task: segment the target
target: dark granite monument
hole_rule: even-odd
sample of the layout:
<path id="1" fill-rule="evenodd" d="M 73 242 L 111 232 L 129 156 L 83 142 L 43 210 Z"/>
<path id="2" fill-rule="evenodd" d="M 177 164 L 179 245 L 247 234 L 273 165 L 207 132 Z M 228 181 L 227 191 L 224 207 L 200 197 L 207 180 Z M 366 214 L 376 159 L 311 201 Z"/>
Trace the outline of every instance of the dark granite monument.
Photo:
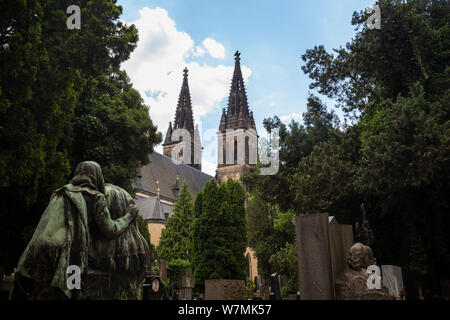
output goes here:
<path id="1" fill-rule="evenodd" d="M 214 279 L 209 280 L 205 280 L 205 300 L 244 300 L 246 297 L 246 289 L 244 280 L 236 280 Z"/>
<path id="2" fill-rule="evenodd" d="M 327 213 L 323 213 L 296 217 L 296 228 L 298 252 L 299 278 L 300 300 L 332 300 L 335 298 L 333 273 L 331 255 L 329 228 L 328 229 L 329 218 Z"/>

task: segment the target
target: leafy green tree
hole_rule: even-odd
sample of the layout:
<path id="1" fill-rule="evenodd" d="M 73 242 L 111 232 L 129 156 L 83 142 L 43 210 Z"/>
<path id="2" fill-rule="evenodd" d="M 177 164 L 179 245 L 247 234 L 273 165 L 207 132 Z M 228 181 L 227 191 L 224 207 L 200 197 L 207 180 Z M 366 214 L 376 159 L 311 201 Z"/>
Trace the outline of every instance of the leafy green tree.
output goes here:
<path id="1" fill-rule="evenodd" d="M 130 183 L 136 175 L 137 166 L 148 164 L 148 154 L 153 152 L 153 145 L 161 141 L 161 134 L 157 133 L 156 129 L 148 115 L 149 109 L 143 102 L 143 100 L 137 91 L 133 89 L 125 72 L 117 71 L 113 73 L 100 75 L 89 89 L 89 93 L 83 94 L 84 98 L 78 105 L 73 123 L 74 131 L 74 138 L 72 157 L 73 166 L 82 161 L 89 160 L 96 161 L 102 165 L 102 169 L 106 180 L 121 186 L 130 192 L 134 191 Z"/>
<path id="2" fill-rule="evenodd" d="M 358 32 L 351 42 L 346 44 L 345 48 L 334 49 L 335 55 L 327 52 L 323 46 L 318 46 L 306 51 L 302 58 L 305 63 L 302 69 L 313 81 L 310 85 L 310 89 L 317 89 L 319 93 L 337 100 L 344 111 L 352 111 L 356 110 L 370 112 L 375 103 L 385 99 L 390 99 L 395 102 L 399 95 L 408 96 L 411 86 L 419 81 L 431 99 L 439 99 L 448 87 L 448 65 L 449 29 L 450 6 L 448 1 L 433 1 L 411 0 L 406 1 L 386 0 L 380 0 L 376 3 L 381 8 L 382 14 L 381 29 L 375 31 L 367 28 L 366 21 L 370 15 L 363 11 L 353 14 L 352 23 Z"/>
<path id="3" fill-rule="evenodd" d="M 193 233 L 193 259 L 194 273 L 199 286 L 201 287 L 206 279 L 240 279 L 245 280 L 245 274 L 246 262 L 244 254 L 247 246 L 247 240 L 245 214 L 245 192 L 242 186 L 239 182 L 230 179 L 218 187 L 217 182 L 213 179 L 207 183 L 197 197 L 194 208 L 195 214 Z"/>
<path id="4" fill-rule="evenodd" d="M 295 173 L 301 159 L 307 157 L 312 151 L 314 146 L 326 141 L 329 137 L 331 132 L 336 130 L 339 125 L 338 119 L 333 111 L 329 112 L 325 104 L 314 95 L 310 95 L 307 102 L 307 111 L 303 114 L 304 124 L 292 121 L 287 128 L 278 117 L 270 118 L 264 120 L 265 129 L 270 133 L 275 128 L 279 128 L 280 144 L 279 156 L 280 162 L 280 167 L 278 173 L 273 176 L 263 176 L 259 175 L 258 167 L 251 168 L 249 173 L 245 174 L 243 178 L 244 183 L 253 191 L 257 188 L 264 190 L 274 190 L 271 192 L 261 194 L 266 202 L 278 205 L 282 211 L 296 210 L 297 208 L 293 205 L 290 193 L 291 178 Z"/>
<path id="5" fill-rule="evenodd" d="M 308 126 L 324 128 L 304 114 L 304 127 L 291 124 L 288 129 L 275 118 L 265 122 L 266 128 L 280 127 L 280 172 L 270 179 L 255 177 L 256 169 L 244 178 L 251 189 L 272 190 L 263 198 L 266 202 L 279 204 L 282 209 L 290 208 L 297 213 L 314 213 L 324 211 L 336 216 L 340 223 L 354 224 L 360 213 L 360 204 L 364 202 L 375 237 L 373 249 L 379 263 L 401 265 L 409 272 L 416 272 L 424 277 L 418 277 L 427 297 L 439 292 L 439 278 L 448 277 L 450 268 L 448 217 L 449 195 L 448 151 L 449 87 L 450 7 L 447 1 L 409 1 L 379 0 L 378 4 L 383 12 L 381 30 L 369 30 L 366 25 L 368 14 L 364 12 L 354 13 L 352 22 L 357 32 L 352 41 L 328 54 L 323 46 L 317 46 L 302 55 L 303 70 L 312 80 L 310 89 L 335 100 L 353 122 L 340 127 L 332 120 L 326 134 L 306 130 Z M 317 100 L 310 97 L 308 104 L 313 114 L 320 115 Z"/>
<path id="6" fill-rule="evenodd" d="M 248 244 L 246 221 L 245 202 L 246 198 L 245 191 L 241 183 L 232 179 L 228 179 L 225 183 L 222 183 L 219 189 L 224 189 L 223 195 L 227 195 L 221 199 L 223 203 L 227 205 L 222 213 L 224 217 L 224 224 L 222 230 L 227 240 L 226 245 L 230 248 L 231 256 L 228 261 L 228 277 L 235 279 L 245 279 L 246 276 L 245 271 L 247 266 L 247 262 L 244 255 Z"/>
<path id="7" fill-rule="evenodd" d="M 82 14 L 81 30 L 68 30 L 66 8 L 75 3 L 68 0 L 24 1 L 3 1 L 0 16 L 0 66 L 2 70 L 0 77 L 0 172 L 2 179 L 0 186 L 0 219 L 7 222 L 0 227 L 0 242 L 9 244 L 0 254 L 1 265 L 10 269 L 14 267 L 45 207 L 52 192 L 67 182 L 76 163 L 87 158 L 98 161 L 105 169 L 106 179 L 131 191 L 130 181 L 134 176 L 139 162 L 145 164 L 148 158 L 145 154 L 151 152 L 154 144 L 160 142 L 160 137 L 148 116 L 148 111 L 120 68 L 120 64 L 127 59 L 136 46 L 138 35 L 134 25 L 127 26 L 118 20 L 123 9 L 113 0 L 78 1 Z M 80 139 L 91 139 L 97 154 L 87 146 L 80 146 Z M 110 101 L 104 97 L 109 93 Z"/>
<path id="8" fill-rule="evenodd" d="M 262 198 L 260 192 L 256 191 L 249 197 L 247 209 L 247 229 L 249 246 L 254 250 L 258 260 L 258 272 L 264 279 L 268 280 L 272 272 L 270 267 L 269 260 L 272 254 L 276 253 L 277 245 L 274 235 L 273 221 L 276 216 L 276 212 L 273 207 L 265 202 Z"/>
<path id="9" fill-rule="evenodd" d="M 284 273 L 285 269 L 281 268 L 277 265 L 270 262 L 273 256 L 278 254 L 281 250 L 285 250 L 288 244 L 295 244 L 295 224 L 294 220 L 295 216 L 293 213 L 284 213 L 279 211 L 276 206 L 267 203 L 262 199 L 261 192 L 257 190 L 250 196 L 247 208 L 247 224 L 249 245 L 255 252 L 258 259 L 258 270 L 260 275 L 268 282 L 271 274 L 275 272 L 279 274 L 283 274 L 289 277 L 295 277 L 295 274 L 289 273 Z"/>
<path id="10" fill-rule="evenodd" d="M 163 230 L 159 244 L 157 248 L 159 258 L 166 260 L 170 263 L 173 260 L 181 259 L 189 262 L 193 259 L 191 258 L 192 250 L 192 231 L 194 215 L 194 210 L 192 197 L 189 192 L 186 182 L 184 182 L 181 189 L 174 207 L 174 214 L 168 219 L 165 230 Z"/>
<path id="11" fill-rule="evenodd" d="M 286 245 L 270 257 L 269 263 L 274 271 L 278 274 L 286 276 L 288 280 L 286 284 L 280 288 L 281 293 L 283 297 L 286 297 L 289 292 L 298 292 L 298 257 L 297 246 L 295 243 L 291 243 L 287 242 Z"/>
<path id="12" fill-rule="evenodd" d="M 396 264 L 426 276 L 421 281 L 427 297 L 439 292 L 439 278 L 446 277 L 450 266 L 448 221 L 448 135 L 449 76 L 448 54 L 450 45 L 449 28 L 450 7 L 447 1 L 394 1 L 385 0 L 377 2 L 383 13 L 381 30 L 370 30 L 364 25 L 368 15 L 363 12 L 354 13 L 352 22 L 358 29 L 357 35 L 346 47 L 335 50 L 335 55 L 326 52 L 322 45 L 306 52 L 302 57 L 305 64 L 302 68 L 313 81 L 309 88 L 336 100 L 347 114 L 357 111 L 358 122 L 337 135 L 342 138 L 332 140 L 314 150 L 309 159 L 302 162 L 296 175 L 293 193 L 297 204 L 303 205 L 305 211 L 325 210 L 331 213 L 349 211 L 342 216 L 348 221 L 354 221 L 357 206 L 364 198 L 375 235 L 374 252 L 379 263 Z"/>

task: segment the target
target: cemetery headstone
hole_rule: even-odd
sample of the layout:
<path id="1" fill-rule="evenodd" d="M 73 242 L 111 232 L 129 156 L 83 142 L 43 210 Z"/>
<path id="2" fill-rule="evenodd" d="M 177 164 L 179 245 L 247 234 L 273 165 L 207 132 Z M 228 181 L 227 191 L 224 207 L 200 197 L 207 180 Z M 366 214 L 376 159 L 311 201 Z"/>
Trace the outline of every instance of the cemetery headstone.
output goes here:
<path id="1" fill-rule="evenodd" d="M 146 300 L 161 300 L 162 298 L 162 284 L 158 275 L 154 274 L 148 274 L 145 281 L 143 285 L 143 299 Z"/>
<path id="2" fill-rule="evenodd" d="M 334 283 L 331 257 L 329 231 L 329 218 L 327 213 L 309 215 L 296 217 L 296 228 L 298 253 L 300 300 L 331 300 L 335 299 Z"/>
<path id="3" fill-rule="evenodd" d="M 211 279 L 205 281 L 205 300 L 244 300 L 246 291 L 245 282 L 244 280 L 239 280 L 217 279 Z"/>
<path id="4" fill-rule="evenodd" d="M 192 290 L 195 286 L 195 279 L 194 277 L 191 269 L 185 269 L 187 270 L 182 270 L 179 274 L 177 280 L 177 287 L 179 290 L 179 300 L 192 300 Z"/>
<path id="5" fill-rule="evenodd" d="M 161 260 L 160 263 L 160 279 L 163 283 L 167 284 L 168 283 L 167 268 L 167 264 L 166 260 Z"/>
<path id="6" fill-rule="evenodd" d="M 441 293 L 442 299 L 446 300 L 450 300 L 450 280 L 446 279 L 441 279 L 440 281 Z"/>
<path id="7" fill-rule="evenodd" d="M 344 225 L 337 223 L 330 223 L 329 225 L 330 241 L 331 259 L 334 279 L 338 279 L 345 270 L 347 266 L 347 259 L 348 251 L 354 242 L 353 237 L 353 229 L 351 225 Z"/>
<path id="8" fill-rule="evenodd" d="M 404 287 L 402 275 L 402 271 L 401 267 L 390 265 L 381 265 L 382 273 L 382 279 L 383 283 L 388 289 L 390 295 L 394 297 L 399 298 L 401 292 Z"/>
<path id="9" fill-rule="evenodd" d="M 275 273 L 276 274 L 272 274 L 270 278 L 270 289 L 271 287 L 270 294 L 270 300 L 281 300 L 280 283 L 280 276 Z"/>

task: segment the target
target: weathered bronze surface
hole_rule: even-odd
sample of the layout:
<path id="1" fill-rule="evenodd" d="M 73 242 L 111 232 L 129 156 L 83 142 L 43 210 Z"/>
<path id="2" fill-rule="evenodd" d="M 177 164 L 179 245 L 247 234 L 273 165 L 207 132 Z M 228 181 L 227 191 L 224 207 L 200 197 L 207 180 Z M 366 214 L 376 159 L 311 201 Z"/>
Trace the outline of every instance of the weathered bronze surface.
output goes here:
<path id="1" fill-rule="evenodd" d="M 135 299 L 140 297 L 140 287 L 145 266 L 145 258 L 149 251 L 148 246 L 138 230 L 135 219 L 138 213 L 131 197 L 124 189 L 111 185 L 105 185 L 100 165 L 88 160 L 79 164 L 76 169 L 74 178 L 66 185 L 54 192 L 46 209 L 42 216 L 33 236 L 21 257 L 18 264 L 13 298 L 42 299 Z M 81 290 L 70 290 L 67 285 L 67 268 L 71 265 L 79 266 L 81 273 Z"/>

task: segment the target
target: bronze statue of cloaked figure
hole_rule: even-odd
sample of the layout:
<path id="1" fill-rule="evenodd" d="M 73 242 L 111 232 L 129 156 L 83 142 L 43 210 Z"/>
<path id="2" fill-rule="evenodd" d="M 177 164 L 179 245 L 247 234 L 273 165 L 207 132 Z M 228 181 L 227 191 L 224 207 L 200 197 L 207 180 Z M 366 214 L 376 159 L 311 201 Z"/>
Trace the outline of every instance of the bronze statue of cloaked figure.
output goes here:
<path id="1" fill-rule="evenodd" d="M 145 276 L 146 261 L 150 253 L 150 250 L 146 240 L 139 231 L 136 219 L 123 234 L 113 241 L 100 232 L 97 225 L 92 225 L 91 232 L 91 246 L 89 250 L 89 259 L 88 270 L 84 293 L 85 298 L 99 300 L 97 299 L 118 300 L 116 299 L 137 300 L 142 299 L 142 282 Z M 110 184 L 106 184 L 105 189 L 105 193 L 108 207 L 112 218 L 116 219 L 120 218 L 129 206 L 134 204 L 133 199 L 129 193 L 120 187 Z"/>
<path id="2" fill-rule="evenodd" d="M 19 261 L 15 277 L 13 297 L 32 299 L 85 299 L 85 285 L 88 278 L 89 261 L 92 254 L 88 251 L 99 246 L 95 243 L 100 236 L 112 245 L 119 237 L 125 233 L 137 216 L 138 210 L 131 202 L 128 207 L 120 206 L 121 212 L 115 212 L 114 216 L 121 216 L 113 220 L 108 205 L 105 185 L 100 165 L 90 160 L 79 164 L 76 169 L 74 177 L 70 183 L 55 191 L 51 197 L 50 201 L 40 220 L 32 238 L 26 248 Z M 68 274 L 67 270 L 70 265 L 78 265 L 81 276 L 81 290 L 70 290 L 67 285 Z M 103 253 L 111 261 L 115 261 L 114 256 L 109 250 Z M 120 253 L 126 255 L 126 250 Z"/>

